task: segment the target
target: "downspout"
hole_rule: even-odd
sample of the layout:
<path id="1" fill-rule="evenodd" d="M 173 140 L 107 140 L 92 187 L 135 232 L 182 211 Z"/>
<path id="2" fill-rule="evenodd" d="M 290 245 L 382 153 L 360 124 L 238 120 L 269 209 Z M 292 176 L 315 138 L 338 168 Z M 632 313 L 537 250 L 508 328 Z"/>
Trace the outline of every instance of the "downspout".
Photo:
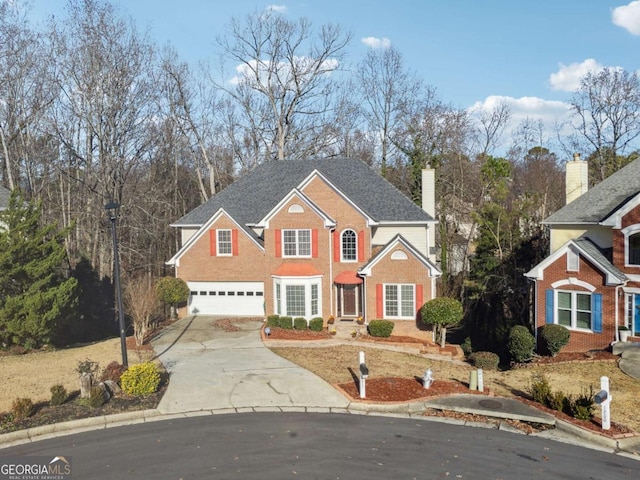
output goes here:
<path id="1" fill-rule="evenodd" d="M 329 243 L 329 253 L 328 257 L 329 261 L 329 273 L 330 307 L 330 311 L 329 315 L 334 315 L 334 300 L 333 291 L 334 287 L 333 276 L 333 233 L 335 230 L 335 226 L 329 230 L 330 234 Z"/>
<path id="2" fill-rule="evenodd" d="M 620 285 L 615 286 L 615 338 L 614 342 L 619 342 L 619 333 L 618 329 L 619 323 L 619 301 L 618 299 L 619 295 L 619 291 Z"/>

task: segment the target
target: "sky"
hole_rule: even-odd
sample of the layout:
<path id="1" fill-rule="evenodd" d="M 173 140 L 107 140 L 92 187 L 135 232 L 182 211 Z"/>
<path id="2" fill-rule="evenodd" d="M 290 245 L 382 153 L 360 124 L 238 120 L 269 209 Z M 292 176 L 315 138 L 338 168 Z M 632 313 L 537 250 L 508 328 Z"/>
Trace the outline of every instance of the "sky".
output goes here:
<path id="1" fill-rule="evenodd" d="M 349 48 L 349 59 L 356 63 L 370 49 L 392 45 L 402 53 L 407 68 L 436 90 L 441 100 L 457 108 L 481 108 L 503 103 L 510 106 L 514 120 L 541 119 L 548 126 L 568 116 L 568 102 L 579 83 L 580 75 L 606 67 L 620 67 L 631 72 L 640 70 L 640 1 L 618 0 L 281 0 L 263 2 L 250 0 L 111 0 L 124 14 L 131 15 L 140 30 L 148 29 L 150 36 L 161 45 L 169 43 L 175 47 L 181 58 L 195 66 L 200 60 L 215 60 L 214 38 L 225 33 L 225 28 L 233 17 L 240 19 L 257 10 L 274 8 L 293 21 L 306 16 L 315 27 L 335 22 L 354 36 Z M 63 18 L 66 0 L 18 0 L 32 3 L 31 20 L 37 23 L 52 14 Z"/>

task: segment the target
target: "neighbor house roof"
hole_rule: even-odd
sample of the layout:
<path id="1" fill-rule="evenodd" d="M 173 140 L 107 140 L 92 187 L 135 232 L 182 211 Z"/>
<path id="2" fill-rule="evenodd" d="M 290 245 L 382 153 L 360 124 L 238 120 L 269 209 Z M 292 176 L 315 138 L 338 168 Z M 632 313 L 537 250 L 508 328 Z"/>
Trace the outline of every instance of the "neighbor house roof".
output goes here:
<path id="1" fill-rule="evenodd" d="M 256 223 L 265 217 L 292 189 L 296 188 L 316 170 L 360 209 L 377 222 L 434 222 L 433 218 L 362 161 L 356 159 L 338 158 L 322 159 L 269 161 L 262 164 L 178 220 L 172 225 L 179 227 L 193 226 L 198 227 L 204 224 L 214 213 L 223 208 L 240 224 L 245 226 Z"/>
<path id="2" fill-rule="evenodd" d="M 637 159 L 593 187 L 579 197 L 544 220 L 543 224 L 598 224 L 606 219 L 632 199 L 640 192 L 640 159 Z"/>

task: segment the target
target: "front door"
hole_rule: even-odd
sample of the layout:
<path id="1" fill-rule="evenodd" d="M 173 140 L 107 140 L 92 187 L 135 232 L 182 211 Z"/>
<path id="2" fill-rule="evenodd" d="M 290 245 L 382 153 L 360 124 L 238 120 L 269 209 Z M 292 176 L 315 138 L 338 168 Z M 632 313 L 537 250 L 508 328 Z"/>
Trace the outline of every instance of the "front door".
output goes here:
<path id="1" fill-rule="evenodd" d="M 339 285 L 337 290 L 338 294 L 338 315 L 342 317 L 355 317 L 359 315 L 360 311 L 359 305 L 360 301 L 360 285 L 342 284 Z"/>

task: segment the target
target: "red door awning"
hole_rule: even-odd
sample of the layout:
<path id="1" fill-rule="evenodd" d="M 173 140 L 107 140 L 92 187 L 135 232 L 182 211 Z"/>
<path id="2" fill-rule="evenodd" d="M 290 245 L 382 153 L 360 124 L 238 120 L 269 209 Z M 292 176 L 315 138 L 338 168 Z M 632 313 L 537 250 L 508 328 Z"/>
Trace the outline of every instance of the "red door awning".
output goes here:
<path id="1" fill-rule="evenodd" d="M 363 284 L 363 279 L 357 275 L 357 273 L 353 271 L 346 271 L 337 275 L 334 281 L 337 284 L 346 284 L 350 285 L 357 284 Z"/>

